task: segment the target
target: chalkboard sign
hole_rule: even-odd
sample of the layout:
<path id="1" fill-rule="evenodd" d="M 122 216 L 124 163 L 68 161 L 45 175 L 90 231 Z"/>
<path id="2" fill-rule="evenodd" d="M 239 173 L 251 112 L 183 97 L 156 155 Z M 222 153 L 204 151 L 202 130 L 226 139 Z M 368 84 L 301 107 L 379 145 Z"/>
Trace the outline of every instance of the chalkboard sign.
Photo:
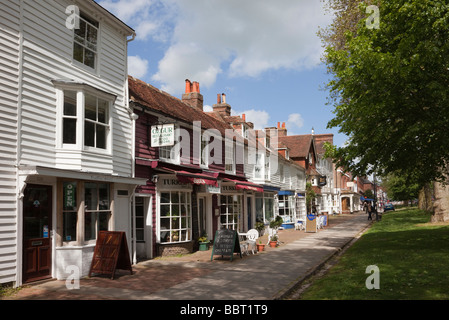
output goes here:
<path id="1" fill-rule="evenodd" d="M 128 270 L 132 273 L 132 268 L 125 233 L 117 231 L 99 231 L 89 274 L 89 278 L 92 273 L 105 274 L 111 274 L 111 279 L 114 279 L 115 269 L 121 269 Z"/>
<path id="2" fill-rule="evenodd" d="M 214 255 L 230 256 L 232 260 L 234 253 L 238 253 L 242 257 L 239 241 L 237 237 L 237 233 L 235 230 L 225 229 L 217 230 L 215 236 L 211 259 L 212 261 Z"/>

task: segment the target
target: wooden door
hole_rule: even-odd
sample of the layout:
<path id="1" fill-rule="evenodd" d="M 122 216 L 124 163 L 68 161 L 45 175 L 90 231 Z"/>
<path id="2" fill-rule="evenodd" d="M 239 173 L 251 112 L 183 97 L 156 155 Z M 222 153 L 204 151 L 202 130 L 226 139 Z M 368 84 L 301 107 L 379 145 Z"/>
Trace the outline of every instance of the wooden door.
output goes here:
<path id="1" fill-rule="evenodd" d="M 23 282 L 29 282 L 43 279 L 51 277 L 51 242 L 50 237 L 52 209 L 52 186 L 28 185 L 25 191 L 25 195 L 23 201 Z"/>

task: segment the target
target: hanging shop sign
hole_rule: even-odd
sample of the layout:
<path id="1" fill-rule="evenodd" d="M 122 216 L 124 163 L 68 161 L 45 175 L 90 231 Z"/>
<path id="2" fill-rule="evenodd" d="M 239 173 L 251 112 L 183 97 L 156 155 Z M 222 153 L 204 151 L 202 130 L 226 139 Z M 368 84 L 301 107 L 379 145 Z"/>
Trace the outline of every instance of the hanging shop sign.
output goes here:
<path id="1" fill-rule="evenodd" d="M 318 181 L 318 185 L 321 187 L 326 185 L 327 184 L 327 180 L 326 178 L 328 177 L 324 176 L 320 176 Z"/>
<path id="2" fill-rule="evenodd" d="M 158 125 L 155 125 L 151 126 L 151 146 L 153 147 L 172 146 L 174 145 L 174 132 L 175 134 L 174 124 L 162 124 Z"/>

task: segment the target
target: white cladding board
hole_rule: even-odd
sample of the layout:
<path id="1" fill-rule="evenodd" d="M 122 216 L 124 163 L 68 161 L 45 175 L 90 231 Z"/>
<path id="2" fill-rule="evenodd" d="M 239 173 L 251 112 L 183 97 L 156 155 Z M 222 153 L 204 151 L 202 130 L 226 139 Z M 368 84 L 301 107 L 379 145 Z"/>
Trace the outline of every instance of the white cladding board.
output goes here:
<path id="1" fill-rule="evenodd" d="M 0 104 L 0 283 L 5 283 L 14 281 L 16 272 L 17 260 L 17 226 L 16 221 L 17 217 L 16 176 L 15 162 L 17 157 L 17 108 L 19 100 L 19 90 L 18 86 L 19 78 L 19 63 L 20 29 L 19 23 L 20 15 L 20 7 L 17 1 L 4 0 L 0 0 Z"/>

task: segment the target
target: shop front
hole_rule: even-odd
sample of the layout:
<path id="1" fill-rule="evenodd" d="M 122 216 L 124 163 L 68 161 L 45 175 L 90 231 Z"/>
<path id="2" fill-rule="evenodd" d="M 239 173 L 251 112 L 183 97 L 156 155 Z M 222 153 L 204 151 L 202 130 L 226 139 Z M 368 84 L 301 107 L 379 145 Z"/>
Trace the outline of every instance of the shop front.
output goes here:
<path id="1" fill-rule="evenodd" d="M 294 191 L 285 190 L 281 190 L 278 194 L 278 206 L 279 210 L 278 214 L 283 220 L 282 227 L 286 229 L 293 229 L 296 220 L 295 195 Z"/>
<path id="2" fill-rule="evenodd" d="M 25 283 L 48 278 L 66 279 L 70 273 L 66 270 L 75 270 L 80 277 L 88 275 L 94 249 L 99 231 L 105 230 L 114 231 L 125 231 L 129 247 L 131 247 L 131 201 L 133 193 L 137 185 L 144 184 L 146 180 L 114 176 L 103 174 L 97 174 L 40 167 L 21 168 L 19 174 L 22 192 L 20 197 L 19 206 L 22 212 L 22 217 L 19 222 L 19 228 L 22 232 L 21 239 L 22 253 L 21 257 L 23 266 L 20 283 Z"/>

